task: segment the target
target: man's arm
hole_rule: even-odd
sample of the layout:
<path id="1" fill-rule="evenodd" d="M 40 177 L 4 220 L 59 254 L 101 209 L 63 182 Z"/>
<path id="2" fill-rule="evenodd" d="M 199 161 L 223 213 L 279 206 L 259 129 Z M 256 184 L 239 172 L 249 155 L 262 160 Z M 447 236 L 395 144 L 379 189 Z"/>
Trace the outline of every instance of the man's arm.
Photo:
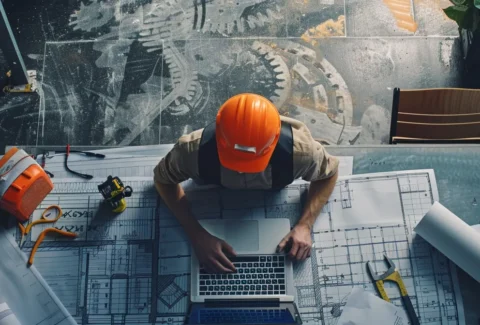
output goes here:
<path id="1" fill-rule="evenodd" d="M 168 207 L 175 216 L 187 234 L 200 262 L 208 272 L 216 273 L 229 272 L 236 272 L 235 267 L 226 256 L 225 253 L 234 256 L 236 255 L 232 247 L 222 240 L 208 233 L 199 223 L 190 211 L 190 205 L 181 184 L 162 184 L 155 181 L 155 186 L 158 192 Z"/>
<path id="2" fill-rule="evenodd" d="M 290 247 L 288 254 L 292 259 L 303 260 L 309 257 L 310 255 L 312 245 L 311 234 L 312 229 L 317 217 L 333 191 L 338 177 L 338 171 L 336 174 L 326 179 L 311 182 L 304 210 L 300 219 L 293 229 L 285 236 L 278 246 L 278 251 L 281 252 L 285 250 L 286 246 Z"/>

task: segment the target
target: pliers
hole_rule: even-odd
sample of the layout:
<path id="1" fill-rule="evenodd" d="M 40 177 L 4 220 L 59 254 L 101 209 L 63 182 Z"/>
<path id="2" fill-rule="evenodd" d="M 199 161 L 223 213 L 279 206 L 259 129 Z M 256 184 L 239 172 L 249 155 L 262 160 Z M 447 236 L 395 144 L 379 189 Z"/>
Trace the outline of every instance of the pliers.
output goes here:
<path id="1" fill-rule="evenodd" d="M 385 301 L 390 302 L 384 287 L 384 281 L 389 281 L 393 282 L 397 284 L 400 290 L 401 296 L 409 318 L 412 325 L 420 325 L 420 323 L 410 298 L 407 291 L 404 283 L 398 270 L 392 260 L 386 255 L 384 255 L 385 260 L 390 268 L 385 273 L 378 275 L 373 269 L 370 261 L 367 262 L 368 271 L 372 279 L 373 280 L 380 295 Z"/>

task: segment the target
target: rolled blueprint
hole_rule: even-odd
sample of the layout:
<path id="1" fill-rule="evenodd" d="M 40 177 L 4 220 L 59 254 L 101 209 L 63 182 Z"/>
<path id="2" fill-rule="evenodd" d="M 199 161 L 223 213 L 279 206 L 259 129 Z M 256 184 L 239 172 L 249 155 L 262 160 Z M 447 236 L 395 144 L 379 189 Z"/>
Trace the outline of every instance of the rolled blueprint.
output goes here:
<path id="1" fill-rule="evenodd" d="M 476 280 L 480 282 L 480 234 L 475 230 L 438 202 L 435 202 L 428 212 L 419 223 L 414 230 L 418 234 L 422 237 Z"/>
<path id="2" fill-rule="evenodd" d="M 0 325 L 21 325 L 20 323 L 6 303 L 0 303 Z"/>

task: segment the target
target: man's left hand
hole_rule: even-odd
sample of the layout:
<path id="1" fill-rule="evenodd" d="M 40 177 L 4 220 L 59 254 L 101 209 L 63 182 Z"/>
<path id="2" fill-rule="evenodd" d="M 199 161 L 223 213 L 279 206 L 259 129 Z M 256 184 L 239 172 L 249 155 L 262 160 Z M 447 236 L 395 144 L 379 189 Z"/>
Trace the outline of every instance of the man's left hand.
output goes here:
<path id="1" fill-rule="evenodd" d="M 285 251 L 286 247 L 289 246 L 288 256 L 292 259 L 299 261 L 304 260 L 310 256 L 312 244 L 310 227 L 298 224 L 285 236 L 279 244 L 277 250 L 279 253 Z"/>

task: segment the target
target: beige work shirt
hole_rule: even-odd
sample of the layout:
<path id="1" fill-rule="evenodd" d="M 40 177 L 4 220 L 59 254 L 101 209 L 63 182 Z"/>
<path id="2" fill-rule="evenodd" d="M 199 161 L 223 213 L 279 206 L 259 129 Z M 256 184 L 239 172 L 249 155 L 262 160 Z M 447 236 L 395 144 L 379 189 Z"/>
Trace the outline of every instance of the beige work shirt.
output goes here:
<path id="1" fill-rule="evenodd" d="M 331 177 L 337 172 L 339 162 L 337 158 L 328 154 L 324 147 L 319 143 L 313 139 L 310 132 L 304 123 L 294 119 L 282 116 L 281 120 L 288 123 L 292 126 L 293 142 L 293 167 L 295 179 L 301 178 L 307 181 L 315 181 Z M 199 174 L 198 163 L 198 154 L 203 128 L 181 137 L 172 149 L 159 163 L 154 170 L 154 180 L 162 184 L 177 184 L 191 178 L 200 184 L 203 184 Z M 224 187 L 234 189 L 270 189 L 272 186 L 271 169 L 270 165 L 262 173 L 241 173 L 221 167 L 221 183 Z"/>

